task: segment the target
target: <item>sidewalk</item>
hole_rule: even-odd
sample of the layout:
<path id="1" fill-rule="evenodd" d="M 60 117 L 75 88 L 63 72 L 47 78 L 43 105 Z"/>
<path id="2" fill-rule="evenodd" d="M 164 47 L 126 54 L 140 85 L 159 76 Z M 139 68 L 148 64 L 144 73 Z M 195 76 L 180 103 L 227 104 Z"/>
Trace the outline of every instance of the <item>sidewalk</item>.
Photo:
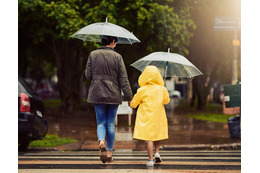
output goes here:
<path id="1" fill-rule="evenodd" d="M 227 123 L 218 123 L 200 120 L 189 118 L 184 115 L 177 115 L 174 111 L 175 104 L 170 102 L 166 107 L 166 111 L 168 120 L 168 131 L 169 139 L 165 140 L 161 142 L 161 150 L 198 150 L 241 149 L 241 139 L 229 139 L 229 131 Z M 46 117 L 49 121 L 49 127 L 48 134 L 56 134 L 61 137 L 68 137 L 79 140 L 76 143 L 64 145 L 52 148 L 46 148 L 41 150 L 62 150 L 66 151 L 71 150 L 98 150 L 96 130 L 96 121 L 94 109 L 87 109 L 67 117 L 56 116 L 57 112 L 47 111 Z M 137 151 L 146 150 L 144 142 L 132 139 L 134 129 L 135 117 L 133 113 L 131 122 L 132 126 L 128 126 L 128 115 L 122 115 L 118 116 L 118 125 L 116 128 L 116 133 L 114 147 L 115 150 L 133 150 Z"/>

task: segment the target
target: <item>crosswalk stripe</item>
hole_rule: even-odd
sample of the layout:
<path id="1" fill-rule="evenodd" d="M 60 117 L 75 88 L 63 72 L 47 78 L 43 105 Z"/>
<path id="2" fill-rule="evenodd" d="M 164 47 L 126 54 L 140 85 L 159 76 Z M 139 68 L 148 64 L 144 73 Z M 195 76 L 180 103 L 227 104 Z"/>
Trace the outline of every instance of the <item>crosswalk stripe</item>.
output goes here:
<path id="1" fill-rule="evenodd" d="M 148 156 L 146 151 L 114 151 L 113 154 L 114 162 L 104 164 L 101 162 L 97 151 L 62 152 L 56 151 L 51 152 L 48 151 L 44 152 L 37 152 L 19 153 L 18 158 L 18 166 L 19 172 L 23 172 L 23 170 L 55 170 L 84 170 L 96 172 L 100 170 L 113 170 L 117 170 L 134 172 L 138 170 L 144 171 L 147 169 L 146 164 Z M 227 172 L 241 172 L 241 150 L 223 151 L 206 151 L 160 151 L 163 162 L 154 166 L 154 171 L 159 172 L 173 172 L 171 171 L 181 172 L 185 170 L 184 172 L 195 172 L 199 170 L 202 172 L 206 170 L 208 172 Z"/>
<path id="2" fill-rule="evenodd" d="M 43 160 L 47 160 L 64 159 L 76 159 L 81 160 L 85 159 L 88 160 L 95 159 L 99 159 L 99 155 L 97 158 L 96 156 L 90 157 L 75 157 L 77 156 L 71 157 L 39 157 L 26 157 L 22 156 L 24 157 L 19 157 L 19 159 L 25 159 L 29 160 L 29 159 L 33 160 L 34 159 Z M 207 159 L 212 159 L 210 160 L 219 159 L 223 159 L 221 160 L 230 159 L 240 159 L 240 157 L 208 157 L 175 157 L 177 156 L 169 157 L 163 157 L 163 156 L 161 157 L 165 160 L 174 159 L 202 159 L 200 160 Z M 138 159 L 138 160 L 142 159 L 146 159 L 149 157 L 134 157 L 130 158 L 124 157 L 119 157 L 113 156 L 114 159 L 121 160 L 131 160 Z"/>
<path id="3" fill-rule="evenodd" d="M 28 170 L 30 169 L 24 170 L 25 169 L 21 169 L 17 172 L 22 173 L 58 173 L 62 172 L 71 173 L 168 173 L 172 172 L 177 173 L 216 173 L 227 173 L 227 170 L 187 170 L 174 169 L 170 170 L 153 170 L 133 169 L 129 170 L 117 169 L 118 170 L 104 169 L 99 170 L 97 169 L 87 169 L 89 170 L 84 169 L 80 169 L 62 170 L 58 170 L 56 171 L 52 169 L 34 169 Z M 228 173 L 237 173 L 241 171 L 235 170 L 228 170 Z"/>
<path id="4" fill-rule="evenodd" d="M 231 150 L 221 151 L 203 150 L 195 150 L 197 151 L 191 150 L 175 151 L 171 151 L 161 150 L 160 153 L 163 154 L 201 154 L 241 154 L 241 150 Z M 78 155 L 85 154 L 83 153 L 88 153 L 88 155 L 96 155 L 98 151 L 66 151 L 62 152 L 56 151 L 42 151 L 40 152 L 31 152 L 25 153 L 21 152 L 20 154 L 25 155 L 41 155 L 45 153 L 48 153 L 48 155 L 58 155 L 56 154 L 63 155 L 75 155 L 75 153 Z M 140 155 L 147 154 L 147 151 L 141 151 L 123 150 L 115 150 L 113 153 L 120 155 L 132 155 L 133 152 L 136 155 Z"/>
<path id="5" fill-rule="evenodd" d="M 215 155 L 211 154 L 161 154 L 160 152 L 160 155 L 165 157 L 174 156 L 178 156 L 187 157 L 191 156 L 198 157 L 210 157 L 212 156 L 217 157 L 226 156 L 231 157 L 235 157 L 242 156 L 239 154 L 213 154 Z M 133 157 L 137 156 L 140 157 L 145 157 L 148 155 L 146 154 L 117 154 L 113 154 L 113 156 L 124 157 Z M 65 157 L 70 157 L 75 155 L 69 155 L 63 154 L 65 155 L 25 155 L 23 156 L 34 157 L 52 157 L 56 156 Z M 95 154 L 84 154 L 86 155 L 74 154 L 78 157 L 91 157 L 96 156 L 99 154 L 97 153 Z"/>
<path id="6" fill-rule="evenodd" d="M 160 164 L 160 165 L 175 164 L 184 165 L 188 164 L 193 165 L 241 165 L 241 163 L 237 162 L 233 163 L 227 162 L 192 162 L 175 162 L 165 161 L 161 163 Z M 41 164 L 76 164 L 100 164 L 100 161 L 41 161 Z M 111 164 L 139 164 L 142 162 L 138 161 L 116 161 Z M 37 164 L 40 162 L 38 161 L 18 161 L 18 164 Z M 147 161 L 143 160 L 143 164 Z"/>
<path id="7" fill-rule="evenodd" d="M 146 165 L 142 163 L 138 163 L 140 164 L 18 164 L 18 168 L 21 169 L 51 169 L 49 168 L 56 169 L 147 169 Z M 182 169 L 209 170 L 213 170 L 211 169 L 218 170 L 240 170 L 242 166 L 238 165 L 194 165 L 188 164 L 184 165 L 176 164 L 156 164 L 155 163 L 154 168 L 166 169 Z"/>

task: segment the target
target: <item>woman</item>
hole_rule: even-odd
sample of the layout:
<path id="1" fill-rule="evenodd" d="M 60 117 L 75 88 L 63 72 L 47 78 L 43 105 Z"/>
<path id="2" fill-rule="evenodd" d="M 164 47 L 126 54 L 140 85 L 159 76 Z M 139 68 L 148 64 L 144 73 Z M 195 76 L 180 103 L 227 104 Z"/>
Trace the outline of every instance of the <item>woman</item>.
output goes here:
<path id="1" fill-rule="evenodd" d="M 133 97 L 128 78 L 126 69 L 121 55 L 117 53 L 114 49 L 116 46 L 118 40 L 117 37 L 107 36 L 103 36 L 102 41 L 102 46 L 96 50 L 92 51 L 89 56 L 86 68 L 85 75 L 87 79 L 92 80 L 89 88 L 88 101 L 90 103 L 94 103 L 95 111 L 96 112 L 97 128 L 98 141 L 100 146 L 100 158 L 103 163 L 113 161 L 112 156 L 113 147 L 114 143 L 115 131 L 115 119 L 118 107 L 118 105 L 122 103 L 121 100 L 121 88 L 124 93 L 126 100 L 130 101 Z M 105 141 L 106 131 L 107 133 L 107 146 L 105 146 Z"/>

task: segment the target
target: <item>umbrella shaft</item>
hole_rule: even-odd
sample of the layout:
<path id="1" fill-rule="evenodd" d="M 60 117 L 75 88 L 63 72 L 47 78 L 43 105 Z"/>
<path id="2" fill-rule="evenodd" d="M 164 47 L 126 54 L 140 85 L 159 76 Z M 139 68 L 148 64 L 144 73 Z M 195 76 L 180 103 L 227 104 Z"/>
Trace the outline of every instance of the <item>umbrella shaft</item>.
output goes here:
<path id="1" fill-rule="evenodd" d="M 165 73 L 164 78 L 165 80 L 166 78 L 168 66 L 168 61 L 166 61 Z"/>

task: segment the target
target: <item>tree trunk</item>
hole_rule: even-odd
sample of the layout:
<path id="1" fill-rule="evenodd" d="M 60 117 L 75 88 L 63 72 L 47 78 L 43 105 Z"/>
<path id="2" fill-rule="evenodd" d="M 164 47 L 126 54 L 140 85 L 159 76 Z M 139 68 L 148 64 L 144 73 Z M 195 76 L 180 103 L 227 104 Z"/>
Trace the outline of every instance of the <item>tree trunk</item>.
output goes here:
<path id="1" fill-rule="evenodd" d="M 207 81 L 205 76 L 200 76 L 196 78 L 192 81 L 193 90 L 192 88 L 193 93 L 192 94 L 192 98 L 190 104 L 190 106 L 195 106 L 195 100 L 197 96 L 198 98 L 197 106 L 197 110 L 205 110 L 206 108 L 207 99 L 208 91 L 208 86 Z"/>
<path id="2" fill-rule="evenodd" d="M 203 91 L 199 91 L 197 95 L 198 95 L 198 99 L 197 110 L 206 110 L 206 105 L 207 99 L 206 101 L 205 93 Z"/>
<path id="3" fill-rule="evenodd" d="M 193 90 L 192 81 L 188 79 L 187 82 L 187 98 L 188 104 L 191 104 L 192 100 L 192 99 L 193 93 L 192 95 L 193 91 L 192 93 Z"/>
<path id="4" fill-rule="evenodd" d="M 192 91 L 192 95 L 189 105 L 190 103 L 190 107 L 194 107 L 195 105 L 195 101 L 197 94 L 198 93 L 196 87 L 198 86 L 195 84 L 193 84 Z M 193 83 L 193 82 L 192 81 L 192 83 Z"/>
<path id="5" fill-rule="evenodd" d="M 82 92 L 83 76 L 86 63 L 86 56 L 79 50 L 75 51 L 74 52 L 69 43 L 61 43 L 61 47 L 56 45 L 55 55 L 57 65 L 58 87 L 59 92 L 62 103 L 62 115 L 66 115 L 70 110 L 75 110 L 79 108 L 79 107 L 82 102 L 83 98 Z"/>

